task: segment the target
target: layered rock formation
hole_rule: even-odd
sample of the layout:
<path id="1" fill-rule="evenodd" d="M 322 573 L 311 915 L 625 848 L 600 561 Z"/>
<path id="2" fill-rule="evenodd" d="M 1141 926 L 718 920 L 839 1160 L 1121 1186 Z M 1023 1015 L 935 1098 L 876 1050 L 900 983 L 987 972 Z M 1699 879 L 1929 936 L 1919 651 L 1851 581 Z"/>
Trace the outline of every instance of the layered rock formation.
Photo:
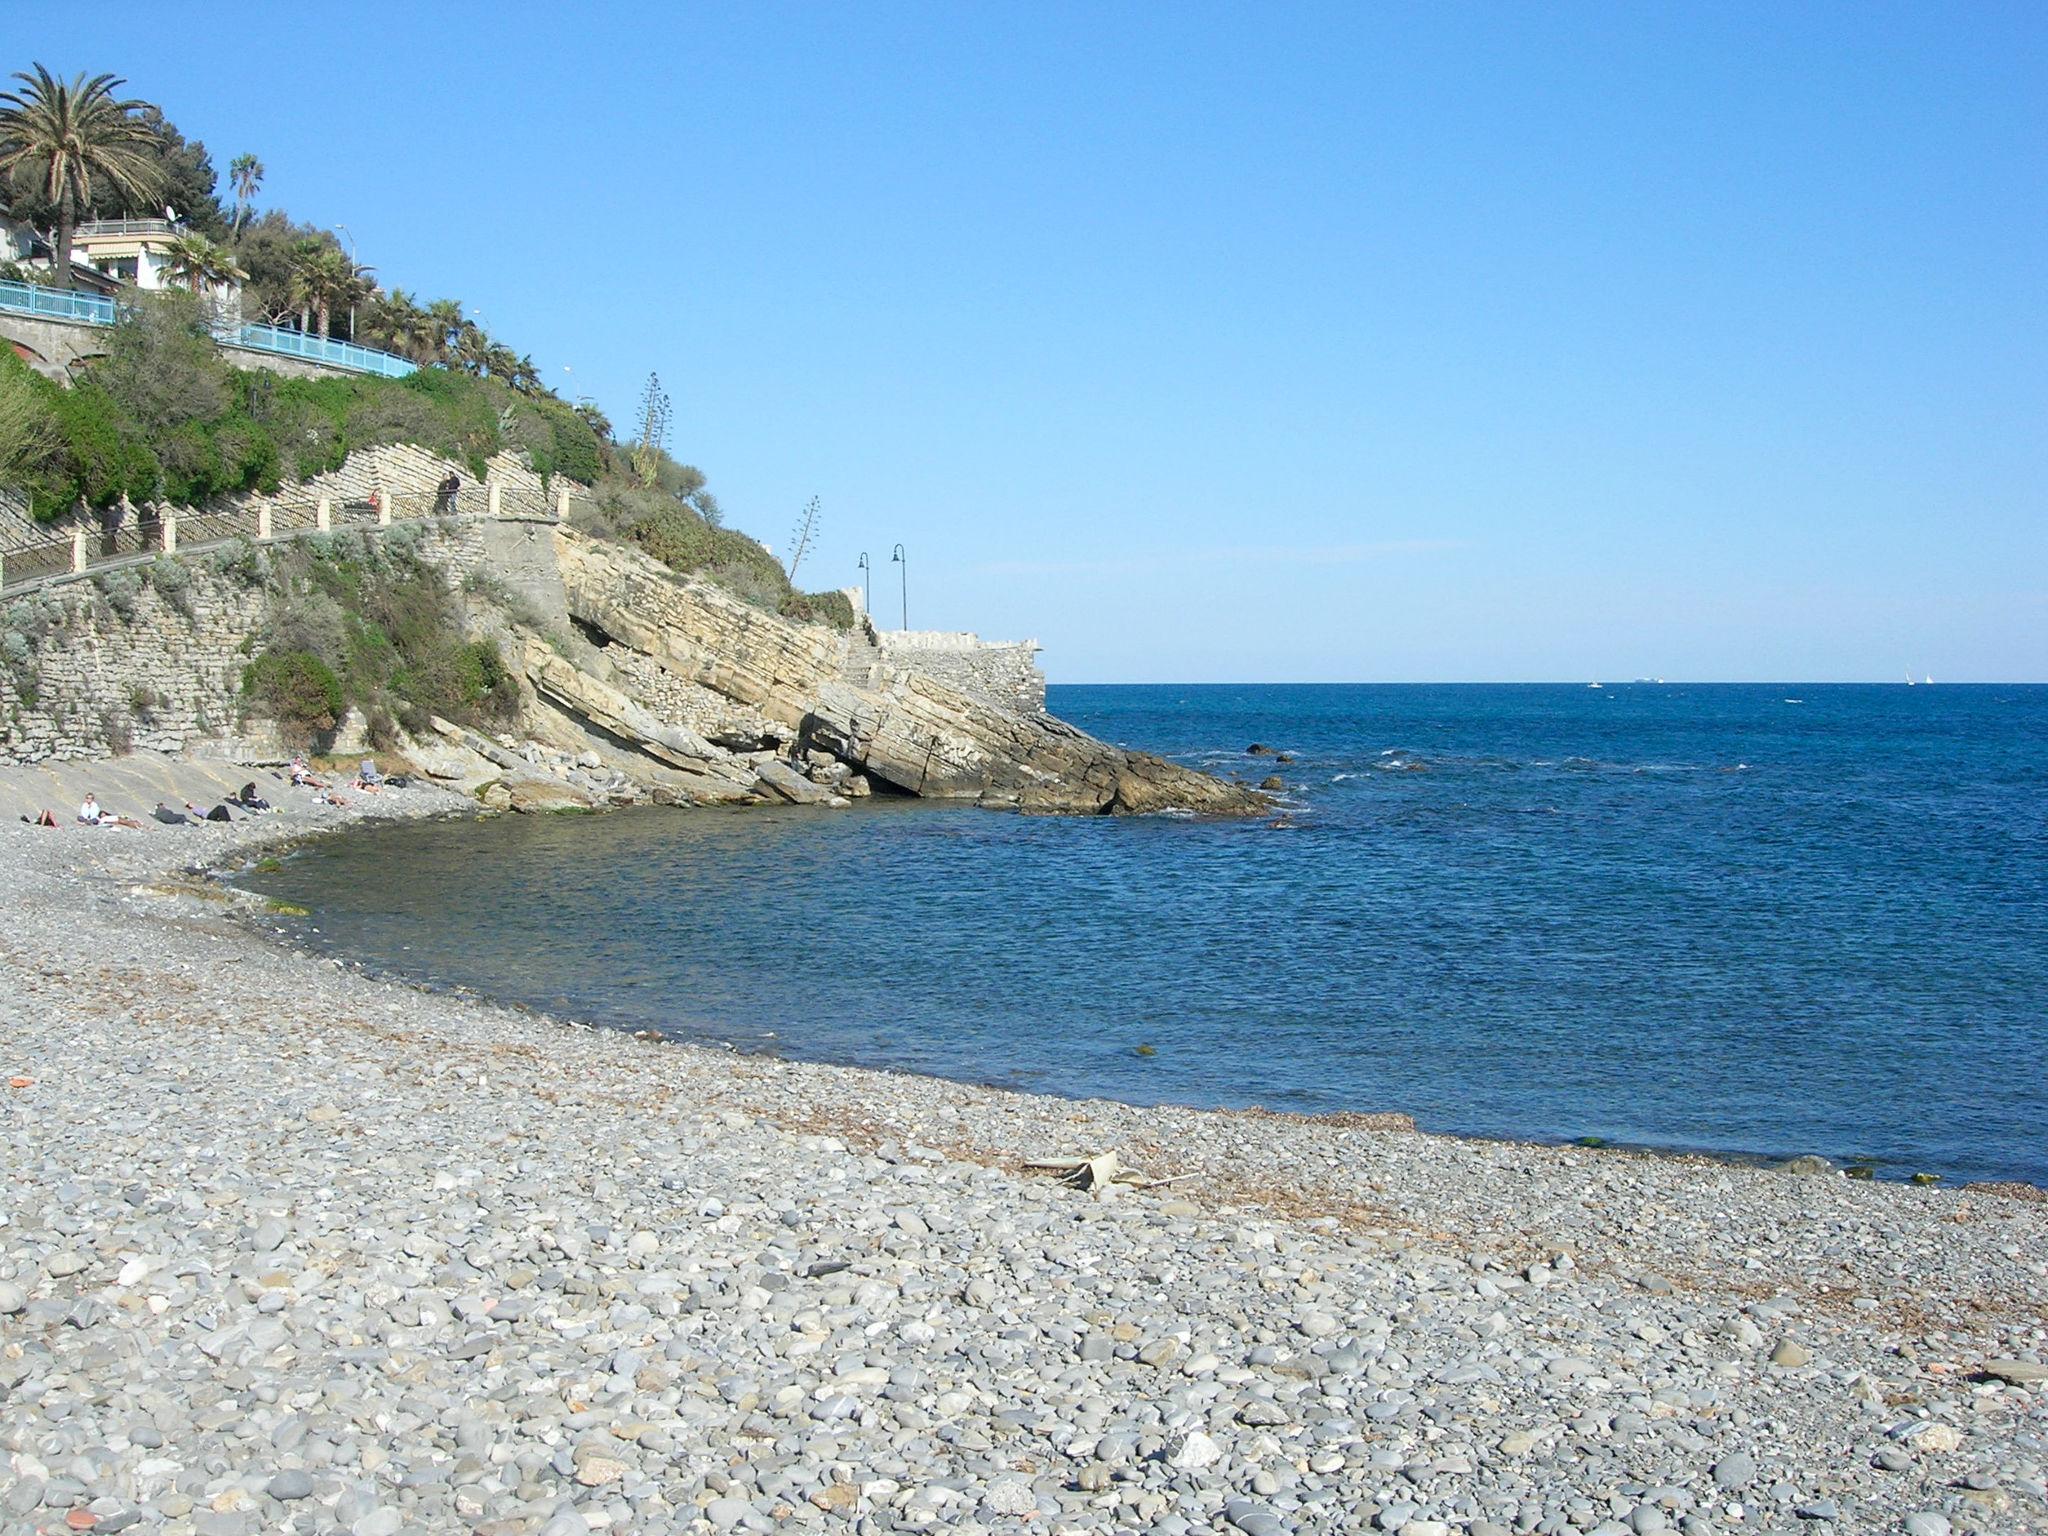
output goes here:
<path id="1" fill-rule="evenodd" d="M 557 533 L 559 562 L 570 615 L 593 636 L 654 662 L 663 672 L 731 701 L 792 732 L 799 749 L 829 757 L 881 783 L 912 795 L 1069 813 L 1139 813 L 1180 810 L 1209 814 L 1243 814 L 1265 804 L 1256 793 L 1153 756 L 1112 747 L 1046 714 L 1007 711 L 926 675 L 884 664 L 864 637 L 782 620 L 705 581 L 680 577 L 635 551 L 564 530 Z M 528 669 L 538 689 L 560 691 L 547 677 L 556 668 L 544 659 Z M 620 696 L 630 699 L 635 685 L 615 667 Z M 616 710 L 606 728 L 622 735 Z"/>
<path id="2" fill-rule="evenodd" d="M 879 789 L 1021 809 L 1081 813 L 1247 813 L 1266 803 L 1259 794 L 1149 755 L 1113 748 L 1045 714 L 1031 644 L 984 646 L 971 635 L 890 636 L 785 620 L 708 581 L 681 576 L 630 546 L 589 536 L 540 516 L 459 519 L 355 530 L 351 539 L 399 539 L 459 597 L 465 629 L 492 638 L 526 682 L 517 729 L 495 737 L 450 725 L 411 745 L 422 770 L 495 804 L 603 803 L 651 797 L 691 802 L 835 803 Z M 0 764 L 99 759 L 144 746 L 171 754 L 195 750 L 246 761 L 276 759 L 283 744 L 241 693 L 242 672 L 263 638 L 278 596 L 261 557 L 249 545 L 227 545 L 61 581 L 8 605 L 0 629 Z M 324 747 L 352 755 L 367 750 L 364 719 L 353 711 Z"/>

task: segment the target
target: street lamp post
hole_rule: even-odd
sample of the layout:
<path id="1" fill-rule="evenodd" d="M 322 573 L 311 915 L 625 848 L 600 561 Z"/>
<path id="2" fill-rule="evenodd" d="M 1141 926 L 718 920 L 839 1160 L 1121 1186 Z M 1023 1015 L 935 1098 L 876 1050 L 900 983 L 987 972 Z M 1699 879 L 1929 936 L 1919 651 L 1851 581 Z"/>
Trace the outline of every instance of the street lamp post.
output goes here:
<path id="1" fill-rule="evenodd" d="M 354 300 L 354 270 L 357 265 L 357 247 L 352 234 L 345 225 L 338 224 L 334 228 L 349 240 L 349 256 L 351 268 L 351 300 L 349 314 L 349 338 L 351 343 L 356 342 L 356 306 Z"/>
<path id="2" fill-rule="evenodd" d="M 857 563 L 857 568 L 862 572 L 861 585 L 863 610 L 867 616 L 872 617 L 872 586 L 873 574 L 870 558 L 867 552 L 861 551 Z"/>
<path id="3" fill-rule="evenodd" d="M 903 544 L 896 543 L 892 556 L 892 563 L 899 564 L 902 595 L 902 629 L 907 630 L 907 561 Z"/>

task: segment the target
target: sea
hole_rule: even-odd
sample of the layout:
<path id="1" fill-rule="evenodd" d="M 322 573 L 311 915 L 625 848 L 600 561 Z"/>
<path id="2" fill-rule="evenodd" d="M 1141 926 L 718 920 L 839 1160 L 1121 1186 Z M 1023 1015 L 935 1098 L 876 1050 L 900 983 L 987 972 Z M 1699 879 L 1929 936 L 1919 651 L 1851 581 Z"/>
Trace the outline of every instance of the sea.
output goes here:
<path id="1" fill-rule="evenodd" d="M 604 1026 L 1060 1095 L 1302 1112 L 1407 1110 L 1426 1131 L 1537 1141 L 1588 1141 L 1752 1159 L 1816 1153 L 1881 1178 L 2048 1181 L 2048 687 L 1641 684 L 1054 686 L 1048 707 L 1098 736 L 1220 773 L 1284 780 L 1276 813 L 1240 821 L 1023 816 L 879 795 L 850 809 L 634 810 L 598 817 L 519 817 L 370 829 L 314 844 L 248 883 L 311 914 L 295 923 L 303 942 L 406 978 L 458 986 Z"/>

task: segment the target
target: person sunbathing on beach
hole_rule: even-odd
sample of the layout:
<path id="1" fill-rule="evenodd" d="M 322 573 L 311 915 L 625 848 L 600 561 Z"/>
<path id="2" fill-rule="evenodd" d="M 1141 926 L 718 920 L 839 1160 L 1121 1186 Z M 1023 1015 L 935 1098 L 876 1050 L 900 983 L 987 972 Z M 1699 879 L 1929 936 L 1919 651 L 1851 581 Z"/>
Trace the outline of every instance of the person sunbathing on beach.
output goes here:
<path id="1" fill-rule="evenodd" d="M 46 808 L 42 808 L 33 819 L 26 815 L 21 816 L 21 821 L 38 827 L 55 828 L 58 824 L 52 812 Z"/>
<path id="2" fill-rule="evenodd" d="M 328 788 L 327 784 L 313 773 L 303 756 L 296 756 L 292 759 L 289 769 L 291 782 L 296 787 L 305 787 L 318 790 Z"/>
<path id="3" fill-rule="evenodd" d="M 169 807 L 160 800 L 151 814 L 155 820 L 166 825 L 190 825 L 190 820 L 187 815 Z M 188 803 L 187 810 L 192 809 Z"/>
<path id="4" fill-rule="evenodd" d="M 80 807 L 78 818 L 79 824 L 132 829 L 140 829 L 141 823 L 133 818 L 106 811 L 100 807 L 94 795 L 88 791 Z"/>
<path id="5" fill-rule="evenodd" d="M 205 810 L 188 800 L 185 807 L 187 813 L 195 821 L 229 822 L 232 818 L 224 805 L 217 805 L 210 810 Z"/>
<path id="6" fill-rule="evenodd" d="M 270 803 L 258 794 L 256 784 L 252 781 L 243 786 L 234 794 L 229 797 L 229 802 L 249 812 L 258 812 L 272 810 Z"/>

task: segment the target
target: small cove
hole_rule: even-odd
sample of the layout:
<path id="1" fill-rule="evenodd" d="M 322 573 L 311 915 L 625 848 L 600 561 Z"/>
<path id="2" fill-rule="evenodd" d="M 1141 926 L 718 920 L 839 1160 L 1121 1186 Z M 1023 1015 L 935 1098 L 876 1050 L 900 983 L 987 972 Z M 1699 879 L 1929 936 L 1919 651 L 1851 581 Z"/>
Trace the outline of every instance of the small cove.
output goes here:
<path id="1" fill-rule="evenodd" d="M 2048 743 L 2048 688 L 1641 687 L 1062 688 L 1051 707 L 1096 734 L 1214 768 L 1287 778 L 1294 824 L 1034 818 L 882 798 L 848 811 L 658 812 L 366 829 L 313 846 L 247 883 L 314 914 L 296 926 L 307 942 L 392 970 L 608 1025 L 1054 1093 L 1308 1112 L 1403 1108 L 1433 1131 L 1870 1161 L 1879 1175 L 2048 1180 L 2043 1048 L 2048 1042 L 2048 842 L 2037 766 Z M 1244 755 L 1253 740 L 1293 754 L 1290 764 Z"/>

